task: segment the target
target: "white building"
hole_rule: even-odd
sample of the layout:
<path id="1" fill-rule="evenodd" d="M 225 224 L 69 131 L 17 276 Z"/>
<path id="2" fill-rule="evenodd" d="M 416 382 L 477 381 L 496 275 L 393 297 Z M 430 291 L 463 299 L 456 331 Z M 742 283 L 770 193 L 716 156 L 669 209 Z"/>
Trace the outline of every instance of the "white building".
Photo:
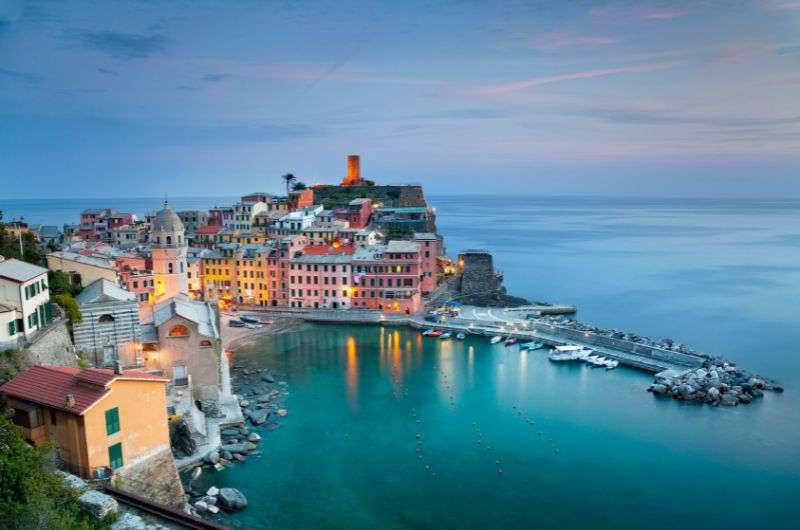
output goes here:
<path id="1" fill-rule="evenodd" d="M 164 208 L 157 213 L 152 223 L 151 240 L 151 249 L 153 264 L 153 271 L 155 284 L 153 301 L 157 303 L 180 294 L 188 294 L 187 257 L 187 244 L 184 233 L 184 227 L 179 217 L 170 207 L 167 201 L 164 202 Z"/>
<path id="2" fill-rule="evenodd" d="M 250 232 L 253 225 L 255 216 L 267 212 L 267 203 L 259 201 L 257 202 L 244 201 L 233 204 L 233 221 L 228 228 L 242 232 Z"/>
<path id="3" fill-rule="evenodd" d="M 20 338 L 27 337 L 45 325 L 51 320 L 50 299 L 47 281 L 47 269 L 15 259 L 0 260 L 0 323 L 2 327 L 0 331 L 0 345 L 7 347 L 15 347 Z"/>
<path id="4" fill-rule="evenodd" d="M 73 325 L 73 333 L 75 345 L 78 349 L 91 353 L 96 366 L 111 365 L 119 359 L 126 367 L 141 366 L 141 335 L 137 296 L 104 279 L 99 279 L 83 290 L 76 298 L 81 310 L 82 321 Z"/>

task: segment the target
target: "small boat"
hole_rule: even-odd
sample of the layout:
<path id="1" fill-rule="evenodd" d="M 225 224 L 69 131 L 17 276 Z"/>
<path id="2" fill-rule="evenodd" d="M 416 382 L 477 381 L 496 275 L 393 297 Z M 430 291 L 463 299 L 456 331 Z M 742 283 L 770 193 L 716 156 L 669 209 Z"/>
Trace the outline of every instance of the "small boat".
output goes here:
<path id="1" fill-rule="evenodd" d="M 441 336 L 444 332 L 444 330 L 435 330 L 428 334 L 428 336 L 433 337 L 437 337 Z"/>
<path id="2" fill-rule="evenodd" d="M 460 332 L 456 335 L 456 339 L 460 340 L 464 340 L 466 336 L 464 332 Z"/>
<path id="3" fill-rule="evenodd" d="M 451 332 L 445 332 L 441 334 L 440 333 L 439 338 L 441 340 L 443 340 L 451 338 L 452 334 Z"/>
<path id="4" fill-rule="evenodd" d="M 508 337 L 505 341 L 504 343 L 507 347 L 512 345 L 516 343 L 517 341 L 517 339 L 513 337 Z"/>
<path id="5" fill-rule="evenodd" d="M 616 368 L 619 364 L 619 361 L 615 360 L 608 360 L 606 364 L 606 369 L 612 369 Z"/>
<path id="6" fill-rule="evenodd" d="M 495 336 L 491 338 L 490 341 L 491 344 L 495 344 L 501 341 L 503 337 L 499 336 Z"/>
<path id="7" fill-rule="evenodd" d="M 525 350 L 532 351 L 540 349 L 544 347 L 544 344 L 539 342 L 534 341 L 532 342 L 528 342 L 520 345 L 520 348 Z"/>
<path id="8" fill-rule="evenodd" d="M 434 329 L 432 328 L 430 328 L 421 333 L 424 336 L 430 336 L 433 332 L 434 334 Z"/>

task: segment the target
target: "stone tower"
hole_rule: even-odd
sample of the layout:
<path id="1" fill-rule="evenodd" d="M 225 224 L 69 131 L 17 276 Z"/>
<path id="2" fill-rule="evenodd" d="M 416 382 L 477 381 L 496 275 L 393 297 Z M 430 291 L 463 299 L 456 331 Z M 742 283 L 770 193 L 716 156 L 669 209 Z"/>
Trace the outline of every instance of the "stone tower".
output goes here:
<path id="1" fill-rule="evenodd" d="M 180 219 L 165 200 L 163 209 L 156 213 L 151 229 L 151 248 L 153 264 L 154 282 L 154 297 L 151 303 L 156 303 L 180 294 L 188 294 L 187 255 L 187 245 L 184 232 L 184 227 Z"/>
<path id="2" fill-rule="evenodd" d="M 348 171 L 347 176 L 342 180 L 341 185 L 345 186 L 362 185 L 364 182 L 360 173 L 360 159 L 359 155 L 348 155 L 347 159 Z"/>

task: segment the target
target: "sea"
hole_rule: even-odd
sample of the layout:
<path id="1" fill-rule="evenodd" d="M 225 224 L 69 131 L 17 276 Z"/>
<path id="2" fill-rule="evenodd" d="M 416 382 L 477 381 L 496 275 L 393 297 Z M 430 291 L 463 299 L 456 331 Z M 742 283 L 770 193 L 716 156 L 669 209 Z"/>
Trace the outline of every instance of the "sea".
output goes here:
<path id="1" fill-rule="evenodd" d="M 746 406 L 717 408 L 656 397 L 646 391 L 653 375 L 623 367 L 612 370 L 549 363 L 544 352 L 525 353 L 472 336 L 461 342 L 425 338 L 412 329 L 370 326 L 303 325 L 236 352 L 234 362 L 265 368 L 286 384 L 288 414 L 275 429 L 262 430 L 261 451 L 223 471 L 204 471 L 197 487 L 237 487 L 248 497 L 248 508 L 221 520 L 237 528 L 302 529 L 646 529 L 703 528 L 707 529 L 800 528 L 800 201 L 554 197 L 431 196 L 449 256 L 471 247 L 490 250 L 509 293 L 531 299 L 577 305 L 579 321 L 656 338 L 668 337 L 699 350 L 725 356 L 745 368 L 777 380 L 786 388 L 783 394 L 770 393 Z M 159 208 L 160 199 L 0 201 L 6 220 L 14 216 L 45 224 L 74 223 L 83 208 L 109 206 L 141 214 Z M 231 202 L 232 198 L 170 199 L 176 209 L 202 208 Z"/>

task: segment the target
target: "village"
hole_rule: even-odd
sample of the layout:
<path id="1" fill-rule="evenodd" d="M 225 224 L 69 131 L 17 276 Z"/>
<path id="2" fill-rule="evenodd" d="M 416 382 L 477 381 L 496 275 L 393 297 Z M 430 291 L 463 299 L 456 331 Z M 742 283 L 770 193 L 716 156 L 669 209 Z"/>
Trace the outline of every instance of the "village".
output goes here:
<path id="1" fill-rule="evenodd" d="M 258 414 L 246 408 L 249 402 L 232 392 L 230 358 L 233 343 L 271 324 L 270 318 L 237 317 L 237 311 L 258 310 L 264 313 L 309 309 L 370 310 L 385 314 L 418 315 L 444 276 L 452 275 L 455 265 L 444 257 L 442 239 L 436 234 L 435 215 L 418 186 L 379 186 L 361 176 L 359 156 L 347 158 L 347 173 L 338 186 L 304 184 L 291 175 L 282 176 L 286 196 L 252 192 L 231 205 L 204 211 L 174 211 L 168 201 L 141 220 L 132 213 L 103 208 L 82 211 L 78 224 L 53 227 L 14 221 L 3 225 L 7 238 L 20 243 L 34 241 L 44 253 L 42 265 L 12 258 L 0 260 L 0 350 L 19 353 L 16 372 L 0 389 L 7 408 L 30 444 L 55 443 L 61 468 L 85 484 L 98 484 L 148 500 L 189 516 L 243 508 L 247 504 L 238 491 L 211 491 L 190 503 L 178 472 L 187 469 L 198 475 L 204 465 L 218 468 L 244 458 L 262 438 L 247 428 L 262 425 L 271 411 L 276 418 L 288 412 L 278 407 L 280 387 L 258 397 Z M 91 488 L 82 498 L 99 519 L 117 510 L 115 499 Z"/>

